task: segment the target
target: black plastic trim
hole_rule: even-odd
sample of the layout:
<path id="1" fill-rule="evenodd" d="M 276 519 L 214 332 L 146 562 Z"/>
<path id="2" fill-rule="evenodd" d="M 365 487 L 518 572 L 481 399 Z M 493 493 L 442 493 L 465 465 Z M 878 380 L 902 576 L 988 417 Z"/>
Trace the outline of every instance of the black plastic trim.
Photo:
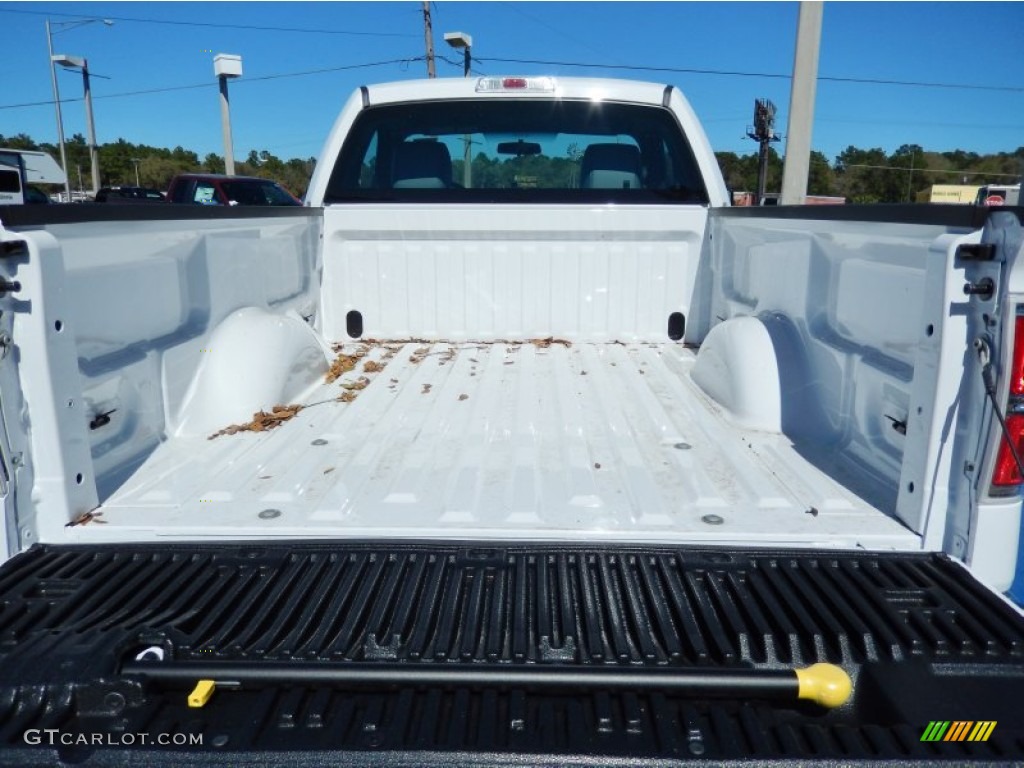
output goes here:
<path id="1" fill-rule="evenodd" d="M 7 228 L 56 224 L 121 221 L 169 221 L 178 220 L 189 221 L 273 218 L 314 218 L 322 216 L 322 209 L 296 206 L 211 206 L 172 204 L 129 205 L 96 203 L 0 206 L 0 222 Z"/>
<path id="2" fill-rule="evenodd" d="M 685 336 L 685 315 L 680 312 L 674 312 L 669 315 L 667 326 L 667 334 L 670 339 L 674 341 L 679 341 Z"/>
<path id="3" fill-rule="evenodd" d="M 350 310 L 346 315 L 346 332 L 350 338 L 360 338 L 363 334 L 364 328 L 362 312 L 356 310 Z"/>
<path id="4" fill-rule="evenodd" d="M 972 230 L 982 228 L 992 213 L 1008 212 L 1013 214 L 1024 223 L 1024 207 L 993 207 L 941 204 L 877 204 L 872 205 L 814 205 L 792 206 L 731 206 L 711 209 L 711 218 L 858 221 L 877 223 L 924 224 L 951 226 Z"/>

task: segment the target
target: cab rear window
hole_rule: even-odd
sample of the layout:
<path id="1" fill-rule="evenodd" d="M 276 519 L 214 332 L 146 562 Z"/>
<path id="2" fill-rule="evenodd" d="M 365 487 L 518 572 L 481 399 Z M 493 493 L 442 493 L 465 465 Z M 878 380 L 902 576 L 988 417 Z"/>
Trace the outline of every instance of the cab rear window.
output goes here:
<path id="1" fill-rule="evenodd" d="M 707 204 L 707 193 L 692 151 L 673 115 L 665 108 L 595 101 L 498 99 L 411 103 L 366 108 L 357 118 L 337 159 L 324 201 L 328 202 L 389 200 L 475 202 L 529 201 L 546 202 L 673 202 Z"/>

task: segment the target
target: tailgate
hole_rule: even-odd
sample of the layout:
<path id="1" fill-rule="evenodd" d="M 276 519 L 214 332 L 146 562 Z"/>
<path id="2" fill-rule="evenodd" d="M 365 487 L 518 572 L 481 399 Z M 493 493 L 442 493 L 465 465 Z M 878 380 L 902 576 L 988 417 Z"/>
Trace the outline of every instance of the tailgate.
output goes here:
<path id="1" fill-rule="evenodd" d="M 0 567 L 0 760 L 6 764 L 277 764 L 587 764 L 762 761 L 1006 761 L 1024 755 L 1024 618 L 944 555 L 637 547 L 345 542 L 229 544 L 36 546 Z M 818 662 L 841 665 L 854 680 L 854 696 L 835 710 L 795 700 L 786 689 L 789 670 Z M 216 688 L 203 707 L 188 706 L 200 679 L 214 680 Z"/>

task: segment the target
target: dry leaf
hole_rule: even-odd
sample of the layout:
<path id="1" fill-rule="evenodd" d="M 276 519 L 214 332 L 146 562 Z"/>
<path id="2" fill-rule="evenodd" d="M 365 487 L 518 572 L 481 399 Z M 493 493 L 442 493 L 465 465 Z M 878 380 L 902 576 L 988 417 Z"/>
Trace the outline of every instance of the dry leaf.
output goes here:
<path id="1" fill-rule="evenodd" d="M 333 362 L 325 375 L 325 383 L 332 383 L 345 373 L 354 369 L 357 359 L 351 356 L 343 355 L 339 354 Z"/>
<path id="2" fill-rule="evenodd" d="M 364 376 L 360 376 L 355 382 L 346 382 L 341 384 L 341 387 L 350 391 L 364 389 L 370 382 L 370 380 Z"/>
<path id="3" fill-rule="evenodd" d="M 431 391 L 432 385 L 428 383 L 424 383 L 426 384 L 423 384 L 422 394 L 427 394 Z"/>
<path id="4" fill-rule="evenodd" d="M 409 362 L 415 364 L 421 363 L 429 353 L 430 349 L 429 347 L 420 347 L 409 357 Z"/>
<path id="5" fill-rule="evenodd" d="M 99 519 L 104 513 L 101 511 L 96 511 L 100 508 L 97 507 L 92 510 L 81 514 L 71 521 L 66 524 L 65 527 L 73 527 L 87 524 L 90 522 L 95 522 L 99 524 L 107 524 L 107 521 Z"/>
<path id="6" fill-rule="evenodd" d="M 338 396 L 337 401 L 347 403 L 351 403 L 356 399 L 357 395 L 355 392 L 347 391 Z"/>
<path id="7" fill-rule="evenodd" d="M 363 367 L 364 372 L 371 373 L 375 373 L 384 370 L 385 366 L 381 364 L 371 360 L 366 362 Z"/>
<path id="8" fill-rule="evenodd" d="M 572 347 L 571 342 L 563 339 L 558 339 L 551 337 L 540 339 L 531 339 L 530 341 L 536 348 L 545 349 L 555 344 L 561 345 L 568 348 Z"/>
<path id="9" fill-rule="evenodd" d="M 303 409 L 303 405 L 274 405 L 270 412 L 260 411 L 254 414 L 252 421 L 241 425 L 231 425 L 209 436 L 210 440 L 223 435 L 232 435 L 242 431 L 264 432 L 275 428 L 292 418 Z"/>

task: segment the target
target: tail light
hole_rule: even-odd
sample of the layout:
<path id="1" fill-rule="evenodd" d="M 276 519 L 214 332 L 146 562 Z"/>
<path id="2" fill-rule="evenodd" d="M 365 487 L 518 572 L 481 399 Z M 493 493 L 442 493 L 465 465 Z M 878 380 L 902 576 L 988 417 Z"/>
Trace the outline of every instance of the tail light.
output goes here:
<path id="1" fill-rule="evenodd" d="M 475 91 L 482 92 L 522 91 L 551 92 L 556 91 L 556 83 L 553 77 L 484 77 L 477 80 Z"/>
<path id="2" fill-rule="evenodd" d="M 1006 433 L 1001 436 L 992 477 L 992 489 L 1010 492 L 1022 484 L 1024 480 L 1010 446 L 1011 441 L 1019 456 L 1024 457 L 1024 317 L 1021 313 L 1024 309 L 1024 305 L 1019 305 L 1013 328 L 1014 334 L 1009 376 L 1008 396 L 1005 411 Z"/>
<path id="3" fill-rule="evenodd" d="M 992 480 L 993 486 L 1004 488 L 1020 485 L 1024 480 L 1005 436 L 1003 436 L 998 452 Z M 1006 419 L 1007 429 L 1017 451 L 1018 455 L 1024 456 L 1024 414 L 1011 414 Z"/>
<path id="4" fill-rule="evenodd" d="M 1010 371 L 1009 393 L 1010 397 L 1024 397 L 1024 316 L 1018 315 L 1015 320 L 1013 353 Z"/>

